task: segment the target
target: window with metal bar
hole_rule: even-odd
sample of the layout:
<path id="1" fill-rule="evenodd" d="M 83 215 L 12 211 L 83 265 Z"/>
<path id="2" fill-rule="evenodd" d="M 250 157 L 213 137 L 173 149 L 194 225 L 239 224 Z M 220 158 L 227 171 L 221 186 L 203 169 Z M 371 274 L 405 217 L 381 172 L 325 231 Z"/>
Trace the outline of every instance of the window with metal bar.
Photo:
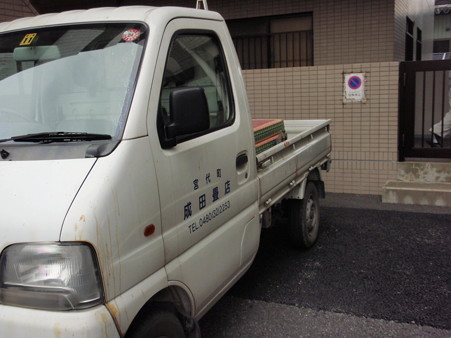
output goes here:
<path id="1" fill-rule="evenodd" d="M 309 66 L 313 65 L 313 33 L 312 14 L 296 14 L 298 15 L 277 16 L 235 20 L 231 20 L 227 22 L 230 31 L 243 69 L 281 68 L 288 67 Z"/>
<path id="2" fill-rule="evenodd" d="M 405 61 L 413 61 L 414 59 L 414 23 L 411 19 L 407 17 L 406 19 L 406 23 L 405 44 Z"/>
<path id="3" fill-rule="evenodd" d="M 421 29 L 417 28 L 416 46 L 416 60 L 419 61 L 422 59 L 422 33 Z"/>

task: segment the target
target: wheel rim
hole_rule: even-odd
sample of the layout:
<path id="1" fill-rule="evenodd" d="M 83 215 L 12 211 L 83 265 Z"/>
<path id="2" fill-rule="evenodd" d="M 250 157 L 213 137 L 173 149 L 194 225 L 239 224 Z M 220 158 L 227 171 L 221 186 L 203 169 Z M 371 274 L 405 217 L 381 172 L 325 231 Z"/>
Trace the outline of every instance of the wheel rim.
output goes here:
<path id="1" fill-rule="evenodd" d="M 307 230 L 309 237 L 314 233 L 317 223 L 317 209 L 316 204 L 313 198 L 310 196 L 307 202 L 306 209 L 306 220 Z"/>

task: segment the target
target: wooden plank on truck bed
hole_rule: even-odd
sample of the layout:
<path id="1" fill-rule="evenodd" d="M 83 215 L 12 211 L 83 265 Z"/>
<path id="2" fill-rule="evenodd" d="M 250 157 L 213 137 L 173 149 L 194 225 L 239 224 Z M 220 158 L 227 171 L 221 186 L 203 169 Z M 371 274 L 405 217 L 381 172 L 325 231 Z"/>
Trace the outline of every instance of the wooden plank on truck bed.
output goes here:
<path id="1" fill-rule="evenodd" d="M 279 133 L 263 140 L 257 143 L 256 144 L 256 154 L 258 154 L 276 145 L 284 140 L 282 133 Z"/>
<path id="2" fill-rule="evenodd" d="M 284 121 L 280 119 L 256 119 L 252 121 L 253 125 L 254 137 L 256 145 L 256 153 L 258 154 L 272 147 L 285 140 L 286 140 L 286 134 L 285 130 Z"/>
<path id="3" fill-rule="evenodd" d="M 285 131 L 284 121 L 280 119 L 256 119 L 252 120 L 255 142 L 258 143 L 275 135 L 284 135 Z"/>
<path id="4" fill-rule="evenodd" d="M 310 135 L 316 131 L 329 126 L 331 121 L 332 120 L 284 120 L 285 129 L 287 134 L 287 140 L 276 145 L 268 149 L 257 155 L 257 163 L 261 163 L 266 161 L 270 157 L 274 155 L 281 154 L 285 148 L 289 147 L 306 137 Z"/>

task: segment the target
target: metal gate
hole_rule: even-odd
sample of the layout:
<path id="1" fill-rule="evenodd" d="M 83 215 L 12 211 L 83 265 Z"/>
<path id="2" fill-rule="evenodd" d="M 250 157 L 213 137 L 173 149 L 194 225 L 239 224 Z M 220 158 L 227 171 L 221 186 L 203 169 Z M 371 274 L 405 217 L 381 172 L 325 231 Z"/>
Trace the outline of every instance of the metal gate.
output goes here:
<path id="1" fill-rule="evenodd" d="M 430 61 L 404 62 L 400 64 L 400 96 L 399 119 L 399 160 L 403 161 L 409 158 L 447 159 L 451 161 L 451 60 L 443 61 Z"/>

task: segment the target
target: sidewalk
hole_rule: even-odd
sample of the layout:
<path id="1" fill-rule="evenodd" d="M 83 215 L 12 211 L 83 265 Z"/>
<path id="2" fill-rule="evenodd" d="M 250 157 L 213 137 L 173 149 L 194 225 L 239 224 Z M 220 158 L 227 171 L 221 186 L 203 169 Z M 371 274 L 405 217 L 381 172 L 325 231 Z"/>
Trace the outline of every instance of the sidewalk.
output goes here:
<path id="1" fill-rule="evenodd" d="M 242 299 L 231 296 L 225 296 L 201 322 L 202 336 L 206 338 L 211 337 L 217 338 L 224 337 L 259 337 L 278 338 L 295 337 L 310 338 L 321 337 L 325 338 L 348 337 L 372 337 L 376 338 L 383 337 L 420 337 L 424 338 L 451 337 L 451 331 L 437 328 L 409 323 L 399 323 L 391 320 L 375 319 L 350 315 L 342 313 L 338 313 L 255 300 Z"/>
<path id="2" fill-rule="evenodd" d="M 451 207 L 442 207 L 418 205 L 408 205 L 400 204 L 382 203 L 381 196 L 377 195 L 342 194 L 340 193 L 326 193 L 326 198 L 320 200 L 320 206 L 325 207 L 350 208 L 363 209 L 380 210 L 423 213 L 440 214 L 447 214 L 451 215 Z"/>

